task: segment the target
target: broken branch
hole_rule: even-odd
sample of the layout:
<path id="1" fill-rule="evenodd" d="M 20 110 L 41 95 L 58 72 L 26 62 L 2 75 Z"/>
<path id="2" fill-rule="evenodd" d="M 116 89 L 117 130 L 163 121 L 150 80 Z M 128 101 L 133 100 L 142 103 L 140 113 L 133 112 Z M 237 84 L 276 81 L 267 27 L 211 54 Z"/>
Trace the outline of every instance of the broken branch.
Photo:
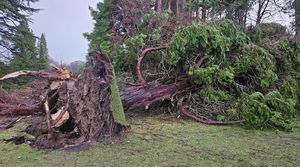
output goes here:
<path id="1" fill-rule="evenodd" d="M 164 46 L 155 47 L 151 48 L 147 48 L 144 50 L 143 51 L 139 59 L 138 60 L 136 67 L 136 69 L 137 77 L 141 85 L 145 85 L 146 83 L 146 82 L 141 71 L 141 67 L 142 61 L 144 58 L 146 54 L 147 53 L 151 51 L 162 50 L 160 49 L 165 49 L 169 46 L 166 45 Z"/>
<path id="2" fill-rule="evenodd" d="M 204 124 L 211 125 L 233 125 L 240 124 L 241 122 L 240 120 L 236 121 L 227 121 L 227 122 L 211 120 L 212 119 L 206 119 L 206 120 L 200 117 L 198 117 L 194 115 L 189 113 L 185 110 L 183 102 L 184 98 L 184 97 L 180 99 L 178 103 L 180 113 L 184 116 L 190 119 Z"/>

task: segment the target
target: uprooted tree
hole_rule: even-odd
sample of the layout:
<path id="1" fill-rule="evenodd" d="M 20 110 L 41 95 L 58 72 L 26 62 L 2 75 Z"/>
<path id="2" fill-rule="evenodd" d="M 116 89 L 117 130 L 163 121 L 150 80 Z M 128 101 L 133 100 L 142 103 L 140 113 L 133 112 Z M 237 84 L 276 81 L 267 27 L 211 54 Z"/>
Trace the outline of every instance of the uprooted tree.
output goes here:
<path id="1" fill-rule="evenodd" d="M 90 66 L 75 80 L 70 78 L 68 71 L 64 69 L 56 68 L 57 73 L 45 71 L 23 71 L 21 74 L 47 78 L 49 82 L 49 88 L 41 102 L 32 106 L 20 106 L 2 102 L 0 106 L 0 114 L 31 114 L 40 112 L 44 115 L 36 125 L 32 125 L 29 131 L 35 135 L 35 144 L 41 148 L 59 148 L 93 142 L 106 137 L 113 137 L 119 134 L 127 125 L 123 111 L 149 109 L 153 106 L 159 106 L 163 103 L 175 103 L 181 115 L 199 122 L 212 125 L 224 125 L 241 124 L 249 128 L 263 129 L 268 128 L 283 130 L 291 130 L 299 105 L 299 71 L 300 41 L 289 36 L 281 25 L 275 24 L 263 24 L 243 32 L 231 20 L 224 20 L 206 23 L 188 23 L 184 21 L 174 21 L 173 16 L 163 12 L 155 12 L 150 10 L 143 14 L 139 12 L 143 9 L 141 4 L 122 0 L 123 8 L 119 8 L 108 1 L 101 5 L 102 13 L 93 12 L 96 22 L 95 30 L 91 33 L 86 35 L 90 42 L 90 49 L 95 50 L 100 46 L 103 50 L 91 53 L 88 59 Z M 111 59 L 118 76 L 117 79 L 109 59 Z M 118 79 L 122 81 L 119 93 L 118 84 Z M 138 10 L 129 11 L 133 6 Z M 5 78 L 14 77 L 16 73 Z"/>
<path id="2" fill-rule="evenodd" d="M 42 112 L 46 115 L 40 120 L 31 125 L 28 130 L 36 137 L 34 143 L 38 148 L 45 149 L 54 149 L 81 145 L 83 143 L 92 143 L 106 137 L 113 137 L 119 134 L 127 124 L 125 118 L 113 69 L 108 57 L 100 53 L 93 52 L 89 55 L 95 60 L 93 65 L 85 70 L 83 74 L 76 80 L 72 80 L 71 76 L 68 70 L 56 67 L 56 71 L 47 72 L 43 71 L 36 72 L 32 71 L 21 71 L 7 75 L 1 79 L 6 79 L 22 75 L 30 75 L 35 77 L 39 77 L 47 78 L 49 82 L 49 88 L 40 104 L 29 107 L 9 105 L 0 103 L 0 108 L 1 114 L 26 115 Z"/>
<path id="3" fill-rule="evenodd" d="M 238 30 L 231 21 L 226 20 L 207 24 L 197 23 L 178 29 L 167 45 L 145 49 L 141 54 L 140 58 L 136 60 L 135 71 L 138 83 L 133 86 L 123 86 L 119 96 L 117 86 L 117 81 L 108 57 L 99 52 L 91 52 L 93 65 L 85 70 L 76 81 L 52 82 L 44 100 L 32 111 L 44 111 L 46 118 L 42 122 L 44 132 L 34 131 L 37 135 L 36 142 L 41 146 L 40 138 L 59 145 L 51 145 L 51 148 L 59 148 L 63 146 L 76 145 L 96 140 L 105 136 L 114 136 L 126 125 L 123 110 L 131 110 L 139 108 L 149 108 L 163 101 L 178 100 L 178 105 L 181 115 L 202 123 L 214 125 L 242 124 L 250 128 L 274 128 L 289 131 L 292 127 L 292 123 L 298 103 L 298 95 L 299 91 L 297 77 L 299 41 L 290 41 L 286 38 L 282 38 L 279 42 L 264 48 L 255 44 L 243 33 Z M 164 77 L 150 80 L 145 77 L 143 68 L 151 68 L 147 64 L 162 60 L 168 70 Z M 27 114 L 29 108 L 1 105 L 1 113 L 8 111 L 12 114 Z M 68 74 L 58 68 L 60 75 L 51 78 L 69 79 Z M 37 72 L 39 76 L 49 77 L 48 73 Z M 161 52 L 161 55 L 147 55 L 152 52 Z M 190 103 L 188 108 L 184 106 L 184 101 Z M 35 72 L 27 72 L 34 76 Z M 155 56 L 165 59 L 155 59 Z M 147 57 L 153 58 L 145 61 Z M 125 59 L 129 55 L 123 55 Z M 162 69 L 153 69 L 157 71 Z"/>

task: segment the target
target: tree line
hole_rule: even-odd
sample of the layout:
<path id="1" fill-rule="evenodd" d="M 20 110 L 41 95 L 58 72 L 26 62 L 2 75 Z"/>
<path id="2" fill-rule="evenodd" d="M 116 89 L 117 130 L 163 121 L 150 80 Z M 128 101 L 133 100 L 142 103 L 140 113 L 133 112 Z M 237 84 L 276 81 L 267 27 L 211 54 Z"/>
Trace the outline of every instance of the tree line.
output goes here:
<path id="1" fill-rule="evenodd" d="M 250 21 L 254 22 L 256 26 L 257 25 L 268 19 L 272 19 L 276 14 L 289 14 L 295 16 L 295 28 L 299 29 L 299 15 L 300 9 L 299 5 L 300 1 L 298 0 L 155 0 L 154 5 L 156 11 L 160 13 L 165 10 L 169 10 L 178 17 L 185 17 L 197 19 L 201 19 L 202 21 L 218 19 L 219 18 L 225 18 L 230 19 L 241 26 L 246 27 L 246 23 Z M 251 17 L 249 13 L 253 13 Z M 294 14 L 293 9 L 295 12 Z"/>
<path id="2" fill-rule="evenodd" d="M 40 11 L 31 7 L 31 4 L 39 0 L 2 0 L 0 3 L 0 76 L 12 71 L 21 70 L 38 70 L 47 68 L 48 64 L 48 52 L 46 38 L 44 33 L 40 37 L 36 37 L 30 28 L 29 23 L 31 22 L 30 17 L 33 13 Z"/>

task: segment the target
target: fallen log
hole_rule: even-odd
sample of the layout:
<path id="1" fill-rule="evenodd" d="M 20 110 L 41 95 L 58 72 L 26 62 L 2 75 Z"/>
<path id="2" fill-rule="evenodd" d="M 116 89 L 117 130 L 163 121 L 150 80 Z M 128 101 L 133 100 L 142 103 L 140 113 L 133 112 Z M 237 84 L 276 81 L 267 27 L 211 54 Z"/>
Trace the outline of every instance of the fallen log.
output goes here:
<path id="1" fill-rule="evenodd" d="M 193 89 L 194 87 L 195 89 L 193 82 L 189 79 L 183 79 L 185 80 L 175 82 L 170 84 L 163 84 L 158 81 L 153 81 L 146 84 L 148 85 L 142 85 L 134 87 L 130 87 L 122 90 L 121 93 L 121 99 L 125 110 L 129 110 L 134 109 L 141 107 L 148 109 L 150 105 L 151 105 L 156 102 L 158 102 L 171 99 L 175 94 Z"/>
<path id="2" fill-rule="evenodd" d="M 21 76 L 30 76 L 40 78 L 45 78 L 51 80 L 67 80 L 72 79 L 72 76 L 70 72 L 65 68 L 60 68 L 53 64 L 50 64 L 50 66 L 54 68 L 57 71 L 48 72 L 50 71 L 41 70 L 43 71 L 36 71 L 22 70 L 11 73 L 10 73 L 6 75 L 1 78 L 0 77 L 0 81 L 3 80 L 9 79 L 11 78 L 15 78 Z"/>

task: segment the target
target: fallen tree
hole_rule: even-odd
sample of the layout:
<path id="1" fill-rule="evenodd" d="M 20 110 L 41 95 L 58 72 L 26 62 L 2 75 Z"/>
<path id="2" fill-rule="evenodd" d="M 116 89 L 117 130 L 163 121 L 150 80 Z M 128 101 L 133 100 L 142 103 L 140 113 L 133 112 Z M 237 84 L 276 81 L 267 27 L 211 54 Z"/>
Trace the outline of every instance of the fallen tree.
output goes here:
<path id="1" fill-rule="evenodd" d="M 104 137 L 112 137 L 119 134 L 127 124 L 122 110 L 128 111 L 143 108 L 147 109 L 154 105 L 158 106 L 163 101 L 177 101 L 180 115 L 201 123 L 212 125 L 225 125 L 242 124 L 248 127 L 262 128 L 274 128 L 282 130 L 291 130 L 295 108 L 298 104 L 298 94 L 299 90 L 295 74 L 297 66 L 295 61 L 282 60 L 270 51 L 252 43 L 244 33 L 238 31 L 232 22 L 226 20 L 221 22 L 215 22 L 208 24 L 194 24 L 182 28 L 178 30 L 167 45 L 142 49 L 140 57 L 126 65 L 123 60 L 133 55 L 120 55 L 123 59 L 116 59 L 116 67 L 121 64 L 129 68 L 134 61 L 136 63 L 135 68 L 138 83 L 125 87 L 119 92 L 116 79 L 109 58 L 101 52 L 93 52 L 89 54 L 93 61 L 92 66 L 88 68 L 75 80 L 67 77 L 59 77 L 54 80 L 49 78 L 49 89 L 44 99 L 39 104 L 32 106 L 18 106 L 6 104 L 0 105 L 0 114 L 32 114 L 38 112 L 43 113 L 42 127 L 31 130 L 36 136 L 36 144 L 42 148 L 48 148 L 49 142 L 52 142 L 51 148 L 58 148 L 96 141 Z M 171 70 L 165 72 L 166 77 L 155 79 L 145 79 L 142 73 L 153 62 L 146 58 L 158 59 Z M 281 70 L 278 65 L 283 62 L 291 67 L 290 71 Z M 116 50 L 114 54 L 127 52 L 129 47 L 121 46 Z M 198 95 L 187 101 L 191 103 L 183 104 L 185 94 Z M 297 48 L 293 46 L 288 50 L 295 51 L 290 59 L 295 59 L 298 53 Z M 135 37 L 129 40 L 131 45 L 141 42 Z M 287 43 L 280 43 L 276 48 L 283 52 L 282 45 Z M 159 53 L 147 57 L 146 53 L 154 53 L 159 50 Z M 34 107 L 31 112 L 27 112 L 28 107 Z M 56 68 L 59 76 L 63 71 Z M 289 77 L 285 78 L 281 75 L 286 73 Z M 193 104 L 197 108 L 192 108 Z"/>
<path id="2" fill-rule="evenodd" d="M 43 100 L 39 104 L 32 106 L 18 106 L 0 103 L 0 113 L 7 115 L 26 115 L 35 114 L 39 112 L 44 115 L 40 120 L 33 123 L 30 127 L 30 133 L 35 136 L 34 145 L 41 149 L 55 149 L 75 146 L 79 146 L 83 144 L 89 144 L 98 141 L 103 138 L 118 136 L 127 125 L 124 114 L 123 108 L 120 99 L 112 66 L 107 56 L 98 52 L 93 52 L 89 54 L 96 61 L 92 66 L 87 68 L 81 76 L 76 80 L 71 79 L 71 77 L 60 77 L 70 73 L 65 70 L 56 69 L 58 73 L 53 81 L 53 77 L 49 78 L 49 87 Z M 16 77 L 20 74 L 25 76 L 24 72 L 8 74 L 5 78 L 9 78 Z M 29 72 L 30 75 L 35 74 L 39 77 L 41 72 Z M 52 77 L 56 73 L 51 73 Z"/>
<path id="3" fill-rule="evenodd" d="M 53 81 L 53 77 L 49 78 L 49 88 L 43 100 L 38 104 L 31 106 L 18 106 L 0 103 L 0 114 L 5 115 L 29 115 L 41 113 L 44 117 L 39 121 L 31 125 L 30 131 L 35 137 L 34 146 L 43 149 L 53 149 L 83 145 L 83 143 L 92 143 L 104 137 L 112 137 L 118 135 L 127 124 L 124 117 L 123 106 L 126 111 L 140 108 L 144 108 L 148 109 L 151 105 L 161 102 L 165 100 L 170 100 L 177 95 L 185 92 L 196 90 L 194 80 L 190 77 L 183 78 L 172 83 L 166 83 L 157 80 L 139 85 L 126 88 L 122 90 L 120 96 L 112 66 L 107 56 L 98 52 L 93 52 L 89 55 L 96 61 L 93 65 L 85 70 L 83 74 L 79 76 L 77 80 L 71 79 L 71 74 L 69 77 L 60 77 L 61 71 L 57 68 L 58 73 Z M 22 72 L 15 72 L 4 77 L 5 79 L 19 76 L 19 74 L 26 75 Z M 45 75 L 39 75 L 39 72 L 30 72 L 29 74 L 37 77 Z M 218 124 L 222 124 L 227 125 L 228 123 L 219 121 Z M 64 71 L 64 76 L 69 72 Z M 201 122 L 211 124 L 204 121 Z"/>

